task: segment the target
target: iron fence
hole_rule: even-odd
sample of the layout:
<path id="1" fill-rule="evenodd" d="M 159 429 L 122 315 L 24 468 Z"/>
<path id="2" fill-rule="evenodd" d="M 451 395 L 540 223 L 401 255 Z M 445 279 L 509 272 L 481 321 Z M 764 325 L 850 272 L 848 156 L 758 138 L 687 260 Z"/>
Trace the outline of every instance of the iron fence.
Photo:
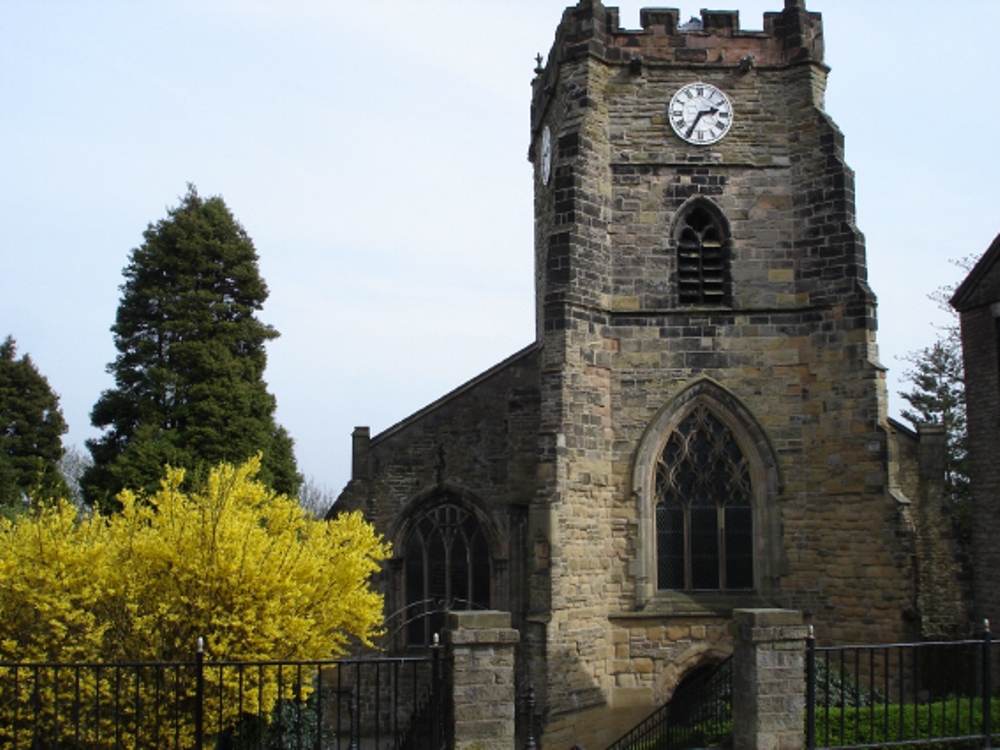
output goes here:
<path id="1" fill-rule="evenodd" d="M 636 747 L 645 750 L 674 750 L 678 748 L 697 748 L 718 746 L 732 734 L 732 657 L 718 664 L 699 672 L 681 683 L 670 700 L 633 729 L 610 746 L 607 750 L 629 750 Z"/>
<path id="2" fill-rule="evenodd" d="M 993 695 L 994 653 L 988 628 L 981 639 L 872 645 L 817 647 L 811 635 L 807 642 L 806 685 L 806 744 L 808 748 L 847 748 L 932 745 L 991 747 L 993 740 L 993 715 L 998 705 Z"/>
<path id="3" fill-rule="evenodd" d="M 434 648 L 426 656 L 344 659 L 325 661 L 207 661 L 200 649 L 191 662 L 94 664 L 0 663 L 0 748 L 103 750 L 125 748 L 248 750 L 354 750 L 395 748 L 411 750 L 441 750 L 444 740 L 440 649 Z"/>

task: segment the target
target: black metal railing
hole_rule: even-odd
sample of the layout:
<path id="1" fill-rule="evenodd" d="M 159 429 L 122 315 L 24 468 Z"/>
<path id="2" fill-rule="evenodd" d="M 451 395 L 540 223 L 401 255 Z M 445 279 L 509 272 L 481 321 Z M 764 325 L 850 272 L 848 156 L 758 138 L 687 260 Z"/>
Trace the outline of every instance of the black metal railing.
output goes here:
<path id="1" fill-rule="evenodd" d="M 489 608 L 468 600 L 454 597 L 449 599 L 425 599 L 411 602 L 387 616 L 383 625 L 382 635 L 375 641 L 377 647 L 387 650 L 398 650 L 430 645 L 444 627 L 448 612 L 478 610 L 484 610 Z"/>
<path id="2" fill-rule="evenodd" d="M 0 747 L 96 750 L 145 747 L 169 750 L 214 748 L 221 750 L 351 750 L 361 747 L 404 747 L 414 750 L 441 750 L 444 744 L 440 648 L 425 656 L 345 659 L 326 661 L 207 661 L 200 650 L 191 662 L 98 664 L 0 663 Z"/>
<path id="3" fill-rule="evenodd" d="M 927 745 L 967 745 L 990 749 L 993 741 L 993 714 L 997 706 L 993 693 L 994 653 L 988 627 L 980 639 L 854 646 L 817 647 L 811 635 L 807 642 L 805 731 L 807 748 L 847 748 Z"/>
<path id="4" fill-rule="evenodd" d="M 680 684 L 669 702 L 659 708 L 642 722 L 610 746 L 607 750 L 628 750 L 632 748 L 647 750 L 677 750 L 683 748 L 700 748 L 717 746 L 724 743 L 732 731 L 732 657 L 696 674 Z"/>

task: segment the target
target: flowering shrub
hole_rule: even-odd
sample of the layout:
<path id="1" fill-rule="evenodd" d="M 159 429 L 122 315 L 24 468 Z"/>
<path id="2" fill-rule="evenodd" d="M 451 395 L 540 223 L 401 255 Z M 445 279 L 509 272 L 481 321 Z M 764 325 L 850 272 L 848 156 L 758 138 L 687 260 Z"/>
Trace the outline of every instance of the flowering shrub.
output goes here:
<path id="1" fill-rule="evenodd" d="M 168 468 L 159 490 L 148 497 L 124 490 L 118 497 L 123 511 L 110 516 L 95 515 L 81 520 L 69 503 L 57 504 L 15 521 L 0 519 L 0 662 L 118 662 L 190 661 L 197 637 L 205 637 L 207 657 L 212 660 L 321 660 L 343 653 L 352 638 L 368 645 L 382 622 L 382 596 L 369 587 L 369 578 L 388 555 L 388 547 L 357 512 L 328 521 L 312 518 L 294 499 L 275 493 L 255 479 L 261 462 L 257 457 L 240 466 L 223 464 L 213 469 L 201 490 L 183 491 L 184 470 Z M 237 712 L 268 716 L 280 695 L 273 669 L 259 672 L 258 683 L 227 684 L 226 671 L 206 671 L 213 715 L 236 721 Z M 36 694 L 56 688 L 35 686 L 34 707 L 65 704 L 68 697 Z M 71 687 L 83 697 L 102 692 L 95 676 Z M 7 693 L 0 702 L 0 736 L 7 716 L 20 699 Z M 138 684 L 135 694 L 161 689 L 162 685 Z M 243 704 L 226 699 L 238 690 Z"/>

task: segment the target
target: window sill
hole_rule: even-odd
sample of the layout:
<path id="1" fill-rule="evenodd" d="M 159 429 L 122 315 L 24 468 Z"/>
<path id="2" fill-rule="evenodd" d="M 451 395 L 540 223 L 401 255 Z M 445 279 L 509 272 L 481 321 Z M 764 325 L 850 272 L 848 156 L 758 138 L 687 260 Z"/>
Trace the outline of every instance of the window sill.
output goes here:
<path id="1" fill-rule="evenodd" d="M 687 618 L 696 617 L 731 618 L 734 609 L 770 607 L 774 605 L 757 592 L 715 592 L 693 593 L 674 591 L 658 591 L 641 610 L 616 612 L 610 615 L 610 619 L 638 619 L 680 617 Z"/>

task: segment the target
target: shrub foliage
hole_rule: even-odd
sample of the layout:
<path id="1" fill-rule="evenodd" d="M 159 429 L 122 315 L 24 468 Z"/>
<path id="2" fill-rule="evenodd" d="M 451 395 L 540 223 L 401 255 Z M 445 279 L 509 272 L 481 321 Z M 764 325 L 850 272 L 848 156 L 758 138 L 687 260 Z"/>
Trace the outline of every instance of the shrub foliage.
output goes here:
<path id="1" fill-rule="evenodd" d="M 382 621 L 382 596 L 370 588 L 369 579 L 389 553 L 387 546 L 357 512 L 326 521 L 312 518 L 295 499 L 276 493 L 255 478 L 260 468 L 259 456 L 240 466 L 223 464 L 213 469 L 199 490 L 183 491 L 184 470 L 168 468 L 159 490 L 150 496 L 125 490 L 118 496 L 122 512 L 80 519 L 70 503 L 60 503 L 14 521 L 0 519 L 0 662 L 190 662 L 197 638 L 205 637 L 207 657 L 212 660 L 321 660 L 343 653 L 353 638 L 368 644 Z M 206 692 L 212 699 L 211 712 L 225 724 L 237 721 L 239 711 L 268 717 L 280 695 L 275 670 L 263 670 L 237 684 L 237 671 L 206 670 Z M 56 695 L 56 687 L 22 678 L 20 695 L 8 690 L 13 666 L 0 668 L 0 732 L 13 725 L 12 712 L 30 715 L 41 707 L 71 703 L 72 694 Z M 84 699 L 110 691 L 111 673 L 84 672 L 82 678 L 65 681 L 67 691 Z M 163 672 L 139 671 L 133 675 L 134 694 L 152 707 L 165 689 Z M 193 683 L 177 679 L 169 690 L 180 695 L 182 705 L 193 698 Z M 109 730 L 98 723 L 88 729 L 94 736 Z M 232 698 L 238 690 L 243 698 L 241 707 Z M 36 726 L 46 727 L 44 712 Z M 182 734 L 192 729 L 185 719 Z M 59 723 L 53 712 L 50 728 Z"/>
<path id="2" fill-rule="evenodd" d="M 982 746 L 968 741 L 981 733 L 983 724 L 982 699 L 951 699 L 922 704 L 890 704 L 837 708 L 830 707 L 829 711 L 817 710 L 815 739 L 817 747 L 830 747 L 860 745 L 882 745 L 892 743 L 921 744 L 925 747 L 945 748 L 957 746 Z M 991 712 L 995 717 L 1000 707 L 1000 699 L 993 698 Z M 933 739 L 941 742 L 928 745 Z"/>

